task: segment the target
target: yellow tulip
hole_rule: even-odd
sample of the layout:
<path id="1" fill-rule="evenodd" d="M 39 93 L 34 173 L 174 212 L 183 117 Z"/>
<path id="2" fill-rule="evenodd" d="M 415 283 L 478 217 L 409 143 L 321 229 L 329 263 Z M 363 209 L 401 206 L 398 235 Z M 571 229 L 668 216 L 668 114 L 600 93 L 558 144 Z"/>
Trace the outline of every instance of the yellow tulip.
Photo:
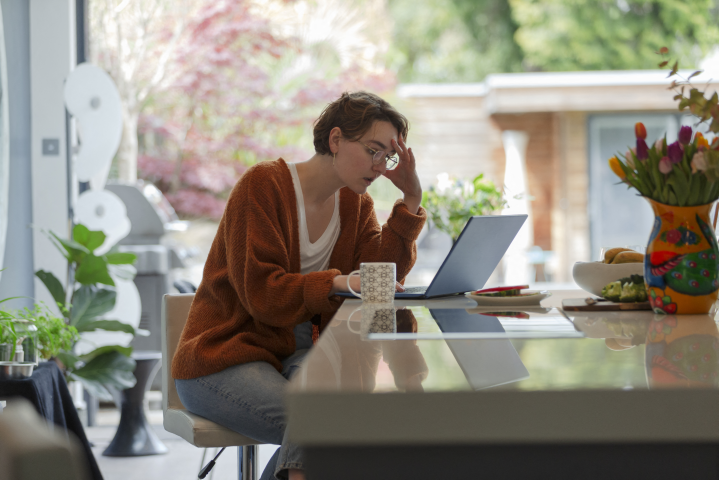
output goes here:
<path id="1" fill-rule="evenodd" d="M 699 132 L 696 133 L 697 147 L 700 149 L 709 149 L 709 144 L 707 139 Z"/>
<path id="2" fill-rule="evenodd" d="M 616 156 L 609 158 L 609 165 L 613 172 L 622 180 L 626 179 L 626 175 L 620 164 L 620 162 Z"/>

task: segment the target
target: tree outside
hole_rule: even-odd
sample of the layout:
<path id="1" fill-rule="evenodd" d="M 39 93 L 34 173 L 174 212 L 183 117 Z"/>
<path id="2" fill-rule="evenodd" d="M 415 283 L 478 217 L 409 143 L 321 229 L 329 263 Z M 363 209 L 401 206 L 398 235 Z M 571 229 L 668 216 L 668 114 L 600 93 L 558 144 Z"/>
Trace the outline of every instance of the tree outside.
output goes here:
<path id="1" fill-rule="evenodd" d="M 311 124 L 325 104 L 339 96 L 342 91 L 364 89 L 383 93 L 393 88 L 396 77 L 386 70 L 382 57 L 388 47 L 389 25 L 379 13 L 383 3 L 370 0 L 358 3 L 332 1 L 259 2 L 248 0 L 224 1 L 194 0 L 179 2 L 163 0 L 91 2 L 92 60 L 106 69 L 115 80 L 122 95 L 125 132 L 114 166 L 119 180 L 134 183 L 138 175 L 157 184 L 181 216 L 220 218 L 229 191 L 246 168 L 258 161 L 283 157 L 290 161 L 304 160 L 312 156 Z"/>
<path id="2" fill-rule="evenodd" d="M 401 82 L 481 82 L 487 74 L 532 71 L 629 70 L 656 68 L 655 52 L 667 45 L 673 53 L 686 60 L 686 67 L 696 66 L 719 42 L 719 3 L 715 0 L 572 0 L 428 0 L 421 2 L 406 0 L 388 0 L 388 7 L 395 22 L 392 45 L 389 56 Z"/>

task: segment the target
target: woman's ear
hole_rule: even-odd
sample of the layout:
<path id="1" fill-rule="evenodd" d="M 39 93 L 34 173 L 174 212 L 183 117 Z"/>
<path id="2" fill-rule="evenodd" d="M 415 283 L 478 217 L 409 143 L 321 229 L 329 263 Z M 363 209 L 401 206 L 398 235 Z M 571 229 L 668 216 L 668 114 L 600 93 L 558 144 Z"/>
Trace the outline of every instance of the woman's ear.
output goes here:
<path id="1" fill-rule="evenodd" d="M 336 154 L 339 149 L 339 144 L 342 137 L 341 129 L 339 127 L 335 127 L 330 131 L 329 138 L 329 146 L 331 153 Z"/>

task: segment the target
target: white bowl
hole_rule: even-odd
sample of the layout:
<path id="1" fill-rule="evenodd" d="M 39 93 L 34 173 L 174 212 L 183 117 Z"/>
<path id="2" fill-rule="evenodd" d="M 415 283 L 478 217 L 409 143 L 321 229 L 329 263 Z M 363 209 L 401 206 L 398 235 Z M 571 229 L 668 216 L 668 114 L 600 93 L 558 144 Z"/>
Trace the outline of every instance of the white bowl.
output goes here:
<path id="1" fill-rule="evenodd" d="M 609 283 L 634 274 L 644 275 L 644 263 L 606 264 L 599 262 L 576 262 L 573 268 L 573 277 L 575 282 L 584 290 L 598 296 L 601 296 L 602 288 Z"/>

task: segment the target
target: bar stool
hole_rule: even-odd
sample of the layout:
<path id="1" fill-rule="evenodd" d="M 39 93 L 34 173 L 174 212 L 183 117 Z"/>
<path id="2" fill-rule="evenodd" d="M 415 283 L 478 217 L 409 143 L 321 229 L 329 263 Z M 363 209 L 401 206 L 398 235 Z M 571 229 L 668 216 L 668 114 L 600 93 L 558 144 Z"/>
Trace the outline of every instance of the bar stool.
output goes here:
<path id="1" fill-rule="evenodd" d="M 163 425 L 166 430 L 175 434 L 197 447 L 204 448 L 238 446 L 238 479 L 243 480 L 257 480 L 259 476 L 258 468 L 257 445 L 262 444 L 255 440 L 240 434 L 186 410 L 181 402 L 177 393 L 171 371 L 171 364 L 194 297 L 193 292 L 184 294 L 166 294 L 163 298 L 161 323 L 162 343 L 162 361 Z"/>

